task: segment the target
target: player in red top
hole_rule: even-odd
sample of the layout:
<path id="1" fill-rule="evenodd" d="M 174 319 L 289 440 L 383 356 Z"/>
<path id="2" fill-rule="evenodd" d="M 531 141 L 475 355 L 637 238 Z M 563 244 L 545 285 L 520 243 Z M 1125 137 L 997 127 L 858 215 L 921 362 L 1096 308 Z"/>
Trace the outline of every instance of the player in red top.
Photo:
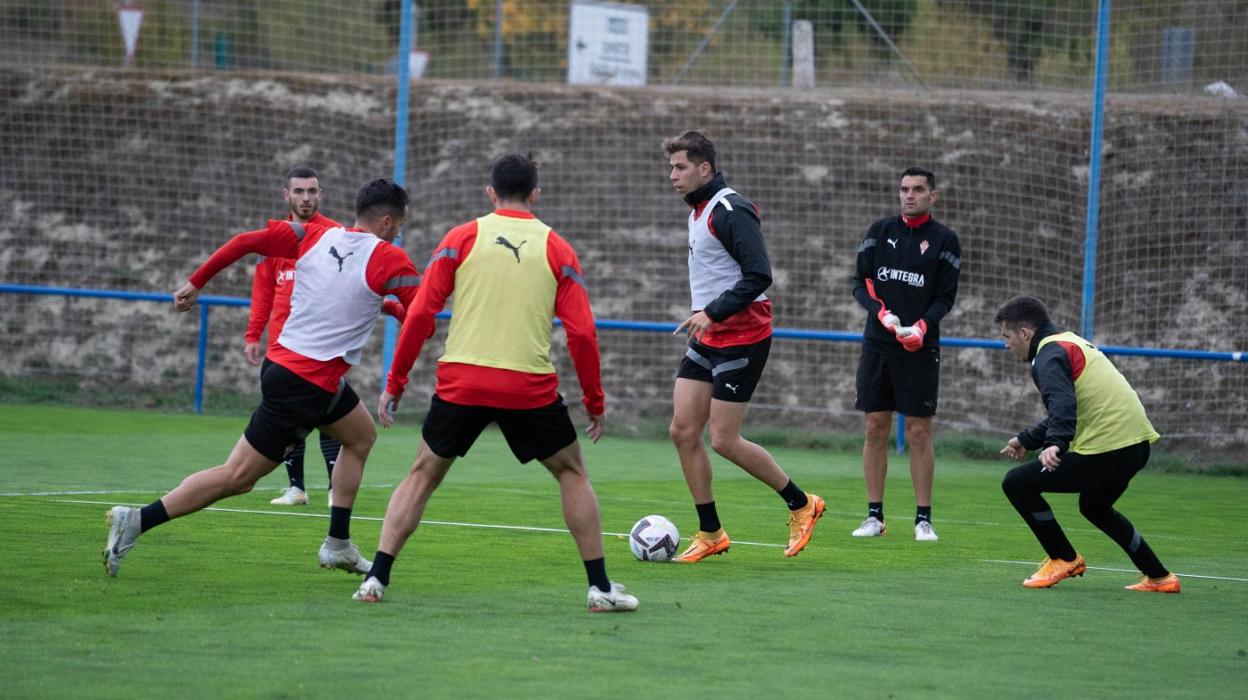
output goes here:
<path id="1" fill-rule="evenodd" d="M 371 566 L 349 539 L 350 515 L 367 456 L 377 436 L 373 420 L 345 379 L 348 371 L 358 361 L 386 294 L 394 293 L 408 306 L 414 301 L 419 283 L 418 271 L 403 251 L 391 244 L 406 218 L 407 192 L 391 181 L 378 179 L 363 185 L 356 199 L 356 225 L 350 229 L 293 221 L 270 221 L 266 229 L 239 234 L 215 252 L 173 296 L 176 310 L 185 312 L 193 306 L 202 287 L 217 273 L 249 253 L 297 259 L 297 274 L 290 316 L 276 342 L 270 345 L 261 377 L 263 398 L 244 433 L 222 465 L 192 474 L 160 499 L 141 509 L 119 506 L 108 511 L 109 537 L 102 557 L 107 574 L 116 577 L 123 557 L 135 544 L 140 534 L 169 520 L 193 513 L 225 498 L 250 491 L 313 427 L 322 429 L 341 443 L 329 532 L 317 555 L 321 566 L 364 574 Z"/>
<path id="2" fill-rule="evenodd" d="M 265 353 L 260 341 L 267 324 L 270 344 L 275 343 L 290 313 L 292 292 L 294 287 L 295 259 L 264 256 L 255 268 L 251 297 L 250 317 L 244 340 L 243 354 L 252 365 L 260 366 Z M 289 207 L 287 220 L 338 228 L 339 223 L 319 213 L 319 206 L 323 192 L 316 171 L 300 164 L 287 171 L 283 197 Z M 308 501 L 304 477 L 305 441 L 300 441 L 283 461 L 290 483 L 280 496 L 269 502 L 275 505 L 305 505 Z M 330 486 L 329 501 L 332 506 L 332 473 L 340 448 L 339 442 L 321 431 L 319 440 Z M 387 299 L 383 305 L 383 312 L 403 320 L 403 307 L 397 301 Z"/>
<path id="3" fill-rule="evenodd" d="M 602 436 L 604 404 L 596 330 L 580 265 L 573 247 L 530 213 L 539 196 L 536 165 L 526 156 L 511 153 L 495 160 L 486 193 L 495 208 L 493 213 L 452 229 L 437 247 L 427 267 L 425 279 L 405 323 L 377 412 L 383 426 L 391 425 L 410 370 L 425 340 L 435 331 L 435 317 L 453 292 L 456 300 L 444 354 L 437 365 L 435 393 L 422 430 L 422 442 L 414 465 L 389 502 L 373 567 L 353 598 L 379 603 L 389 582 L 391 564 L 421 519 L 426 502 L 458 457 L 465 456 L 485 426 L 497 422 L 514 455 L 523 463 L 537 458 L 552 474 L 560 485 L 564 517 L 578 548 L 589 580 L 588 609 L 594 612 L 634 611 L 638 600 L 607 578 L 598 505 L 567 409 L 557 391 L 559 382 L 549 358 L 552 317 L 562 319 L 590 422 L 586 432 L 594 443 Z"/>

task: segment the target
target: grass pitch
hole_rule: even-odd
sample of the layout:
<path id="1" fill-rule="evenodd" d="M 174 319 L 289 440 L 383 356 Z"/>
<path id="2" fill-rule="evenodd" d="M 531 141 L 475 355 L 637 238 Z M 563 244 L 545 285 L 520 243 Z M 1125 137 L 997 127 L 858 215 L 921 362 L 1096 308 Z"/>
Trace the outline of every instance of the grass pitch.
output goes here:
<path id="1" fill-rule="evenodd" d="M 1180 596 L 1123 591 L 1136 577 L 1121 550 L 1079 517 L 1073 496 L 1054 496 L 1053 508 L 1091 567 L 1087 575 L 1038 592 L 1018 585 L 1044 554 L 999 491 L 1006 463 L 938 458 L 934 519 L 941 541 L 917 544 L 910 535 L 913 500 L 904 460 L 894 457 L 886 499 L 890 536 L 862 541 L 849 537 L 865 509 L 857 454 L 775 449 L 778 459 L 800 486 L 827 497 L 830 506 L 807 550 L 792 560 L 782 556 L 786 512 L 777 495 L 716 457 L 717 503 L 734 545 L 729 553 L 693 566 L 637 562 L 623 536 L 607 535 L 608 572 L 642 599 L 635 615 L 592 615 L 585 612 L 585 578 L 570 537 L 564 533 L 556 485 L 539 465 L 518 466 L 497 433 L 490 432 L 453 469 L 397 562 L 384 604 L 369 606 L 350 600 L 359 578 L 317 568 L 314 556 L 327 527 L 323 467 L 313 449 L 306 467 L 313 504 L 299 509 L 268 505 L 285 480 L 280 468 L 253 492 L 147 533 L 125 560 L 118 579 L 106 578 L 99 561 L 109 504 L 147 504 L 192 471 L 219 463 L 245 426 L 246 417 L 201 417 L 144 412 L 0 405 L 0 530 L 10 574 L 0 579 L 0 695 L 7 697 L 248 697 L 379 696 L 441 698 L 819 697 L 1240 696 L 1248 681 L 1248 479 L 1143 472 L 1119 504 L 1170 568 L 1185 576 Z M 672 448 L 665 443 L 607 438 L 598 445 L 584 445 L 608 533 L 625 533 L 641 515 L 664 514 L 689 536 L 697 524 Z M 384 430 L 368 464 L 352 536 L 371 556 L 390 489 L 406 472 L 419 438 L 415 426 Z"/>

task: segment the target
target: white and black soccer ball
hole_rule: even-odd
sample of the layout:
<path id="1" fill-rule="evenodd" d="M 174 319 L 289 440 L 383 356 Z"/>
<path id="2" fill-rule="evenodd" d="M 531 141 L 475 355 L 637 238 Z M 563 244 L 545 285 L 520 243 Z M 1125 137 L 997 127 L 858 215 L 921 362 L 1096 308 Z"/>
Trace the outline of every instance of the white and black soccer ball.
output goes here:
<path id="1" fill-rule="evenodd" d="M 638 560 L 661 562 L 670 560 L 677 552 L 680 537 L 676 526 L 664 516 L 650 515 L 638 521 L 630 531 L 629 542 L 631 551 Z"/>

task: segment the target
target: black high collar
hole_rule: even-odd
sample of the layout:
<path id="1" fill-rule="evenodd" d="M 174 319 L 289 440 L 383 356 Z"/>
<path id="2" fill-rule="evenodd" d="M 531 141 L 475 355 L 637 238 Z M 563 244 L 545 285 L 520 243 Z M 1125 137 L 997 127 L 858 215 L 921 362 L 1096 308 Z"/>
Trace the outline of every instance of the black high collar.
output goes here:
<path id="1" fill-rule="evenodd" d="M 709 200 L 720 190 L 726 187 L 726 183 L 722 172 L 717 172 L 710 181 L 687 195 L 685 195 L 684 199 L 688 205 L 695 208 L 700 204 Z"/>

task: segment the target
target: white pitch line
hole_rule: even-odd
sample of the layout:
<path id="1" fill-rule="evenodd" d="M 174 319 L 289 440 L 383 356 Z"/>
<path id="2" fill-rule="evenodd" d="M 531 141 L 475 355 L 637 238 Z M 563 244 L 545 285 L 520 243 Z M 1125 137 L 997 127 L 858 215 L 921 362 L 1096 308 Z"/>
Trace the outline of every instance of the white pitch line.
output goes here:
<path id="1" fill-rule="evenodd" d="M 423 520 L 421 524 L 471 528 L 570 534 L 567 529 L 516 525 L 471 523 L 451 521 Z M 328 518 L 328 514 L 307 512 L 277 511 L 211 507 L 203 509 L 209 511 L 287 517 Z M 1181 577 L 1227 581 L 1248 582 L 1248 578 L 1176 573 Z M 48 499 L 52 502 L 82 505 L 103 506 L 118 505 L 114 503 L 73 499 Z M 1036 562 L 1012 560 L 987 560 L 979 560 L 988 563 L 1008 564 L 1034 566 Z M 770 547 L 784 547 L 780 544 L 743 541 L 733 541 L 735 545 Z M 1104 567 L 1087 567 L 1094 570 L 1129 573 L 1139 573 L 1135 570 Z M 384 519 L 371 516 L 353 516 L 352 520 L 379 522 Z M 603 536 L 628 537 L 628 533 L 603 532 Z M 128 504 L 138 506 L 142 504 Z"/>
<path id="2" fill-rule="evenodd" d="M 570 534 L 567 529 L 503 524 L 472 523 L 452 521 L 422 520 L 420 525 L 433 525 L 487 529 Z M 208 511 L 275 516 L 283 517 L 328 518 L 328 514 L 304 512 L 258 510 L 209 507 L 202 510 Z M 48 499 L 52 502 L 72 504 L 104 506 L 119 505 L 115 503 L 69 499 Z M 764 543 L 734 540 L 732 544 L 766 547 L 783 547 L 787 545 L 772 543 Z M 363 521 L 382 522 L 382 517 L 352 515 L 352 521 Z M 623 537 L 627 538 L 630 533 L 603 532 L 603 536 Z M 139 507 L 141 504 L 121 504 Z"/>
<path id="3" fill-rule="evenodd" d="M 1244 578 L 1204 575 L 1190 574 L 1178 572 L 1172 572 L 1183 578 L 1193 578 L 1228 581 L 1248 582 L 1248 578 Z M 1036 566 L 1036 562 L 1032 561 L 1000 560 L 979 560 L 986 563 L 1013 564 L 1032 566 Z M 1139 574 L 1140 572 L 1135 569 L 1126 569 L 1106 567 L 1100 567 L 1088 566 L 1087 568 L 1091 570 L 1131 573 Z"/>

